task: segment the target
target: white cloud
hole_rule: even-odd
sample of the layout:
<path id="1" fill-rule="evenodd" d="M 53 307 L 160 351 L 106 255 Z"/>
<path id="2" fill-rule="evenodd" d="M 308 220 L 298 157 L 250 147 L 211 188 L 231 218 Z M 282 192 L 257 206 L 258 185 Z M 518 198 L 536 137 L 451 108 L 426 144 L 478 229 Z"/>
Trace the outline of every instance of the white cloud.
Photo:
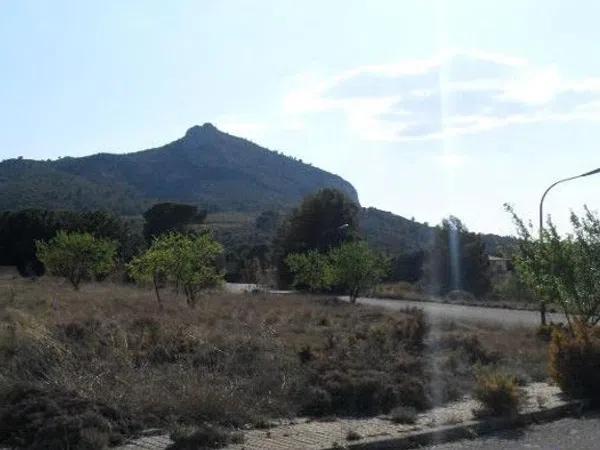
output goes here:
<path id="1" fill-rule="evenodd" d="M 284 99 L 283 108 L 285 116 L 303 121 L 315 114 L 326 113 L 341 114 L 352 131 L 365 140 L 394 141 L 433 139 L 476 133 L 510 125 L 555 121 L 587 120 L 600 121 L 600 78 L 566 79 L 555 66 L 542 67 L 512 56 L 474 51 L 449 51 L 428 59 L 409 60 L 388 64 L 361 66 L 327 77 L 304 75 L 295 79 L 295 86 Z"/>

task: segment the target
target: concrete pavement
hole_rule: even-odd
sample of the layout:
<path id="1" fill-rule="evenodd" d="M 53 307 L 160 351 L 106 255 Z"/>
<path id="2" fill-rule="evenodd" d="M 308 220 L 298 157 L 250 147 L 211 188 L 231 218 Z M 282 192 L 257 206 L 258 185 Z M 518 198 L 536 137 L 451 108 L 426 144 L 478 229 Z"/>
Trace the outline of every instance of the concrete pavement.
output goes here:
<path id="1" fill-rule="evenodd" d="M 560 450 L 595 450 L 600 448 L 600 417 L 599 413 L 587 414 L 580 418 L 567 418 L 541 425 L 533 425 L 526 428 L 506 431 L 497 433 L 476 439 L 459 441 L 451 443 L 431 446 L 421 448 L 432 450 L 514 450 L 527 449 Z"/>

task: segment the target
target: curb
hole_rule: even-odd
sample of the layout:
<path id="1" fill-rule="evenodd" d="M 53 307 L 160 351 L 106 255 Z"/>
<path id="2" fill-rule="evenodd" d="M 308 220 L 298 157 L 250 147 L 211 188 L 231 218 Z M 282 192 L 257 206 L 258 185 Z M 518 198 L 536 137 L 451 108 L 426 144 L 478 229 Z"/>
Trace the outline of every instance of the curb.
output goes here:
<path id="1" fill-rule="evenodd" d="M 497 431 L 524 426 L 534 423 L 540 423 L 547 422 L 571 415 L 578 415 L 590 405 L 588 400 L 574 400 L 555 407 L 521 414 L 513 418 L 498 418 L 483 420 L 474 420 L 456 425 L 441 426 L 431 430 L 419 431 L 407 436 L 380 439 L 375 441 L 360 443 L 346 443 L 342 448 L 357 450 L 411 449 L 420 446 L 445 443 L 465 439 L 469 439 Z M 326 450 L 335 450 L 341 447 L 331 447 Z"/>

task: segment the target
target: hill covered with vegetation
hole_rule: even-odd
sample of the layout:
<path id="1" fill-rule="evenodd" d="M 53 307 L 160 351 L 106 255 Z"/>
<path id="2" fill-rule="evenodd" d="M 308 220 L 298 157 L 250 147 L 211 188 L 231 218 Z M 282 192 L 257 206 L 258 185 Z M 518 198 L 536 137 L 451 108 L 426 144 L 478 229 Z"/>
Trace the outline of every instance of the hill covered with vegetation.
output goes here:
<path id="1" fill-rule="evenodd" d="M 80 158 L 68 157 L 53 161 L 35 161 L 19 159 L 6 160 L 0 163 L 0 211 L 28 208 L 83 210 L 105 209 L 121 214 L 139 214 L 152 204 L 161 201 L 174 201 L 199 205 L 210 211 L 243 211 L 250 212 L 276 208 L 285 208 L 298 203 L 304 196 L 322 188 L 336 188 L 358 203 L 358 196 L 353 186 L 342 178 L 295 159 L 259 146 L 247 140 L 221 132 L 211 124 L 191 127 L 182 138 L 158 148 L 127 154 L 98 154 Z"/>

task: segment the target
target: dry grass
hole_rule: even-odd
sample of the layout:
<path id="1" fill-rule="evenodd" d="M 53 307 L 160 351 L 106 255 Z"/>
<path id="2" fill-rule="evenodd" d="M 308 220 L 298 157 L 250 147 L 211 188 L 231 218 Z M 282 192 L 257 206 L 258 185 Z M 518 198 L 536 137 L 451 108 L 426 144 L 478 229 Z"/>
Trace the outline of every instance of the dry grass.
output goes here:
<path id="1" fill-rule="evenodd" d="M 434 403 L 453 399 L 473 389 L 473 365 L 499 365 L 524 378 L 538 379 L 545 368 L 545 343 L 535 336 L 535 330 L 494 328 L 487 325 L 445 323 L 428 335 L 423 315 L 417 311 L 394 312 L 363 306 L 351 305 L 326 298 L 299 296 L 240 295 L 213 293 L 203 297 L 194 311 L 188 308 L 183 297 L 164 292 L 165 312 L 160 312 L 151 292 L 131 285 L 100 283 L 86 285 L 77 293 L 57 279 L 44 278 L 34 282 L 27 280 L 0 280 L 0 385 L 8 387 L 26 379 L 38 388 L 67 390 L 90 400 L 104 403 L 138 417 L 144 426 L 171 426 L 207 422 L 237 426 L 265 423 L 269 419 L 307 414 L 317 416 L 378 414 L 402 406 L 424 409 Z"/>

